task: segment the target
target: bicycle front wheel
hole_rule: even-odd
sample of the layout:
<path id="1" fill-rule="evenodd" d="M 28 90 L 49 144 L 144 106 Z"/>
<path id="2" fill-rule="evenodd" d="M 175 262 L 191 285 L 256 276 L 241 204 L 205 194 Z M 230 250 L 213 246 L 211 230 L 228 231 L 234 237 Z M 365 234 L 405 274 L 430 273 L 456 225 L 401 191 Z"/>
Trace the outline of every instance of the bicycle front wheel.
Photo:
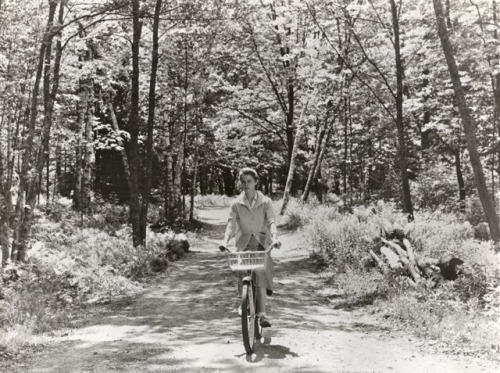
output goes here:
<path id="1" fill-rule="evenodd" d="M 252 287 L 247 284 L 244 284 L 242 290 L 242 313 L 241 317 L 243 342 L 247 354 L 252 354 L 254 350 L 256 341 L 256 332 L 257 322 L 253 291 Z"/>

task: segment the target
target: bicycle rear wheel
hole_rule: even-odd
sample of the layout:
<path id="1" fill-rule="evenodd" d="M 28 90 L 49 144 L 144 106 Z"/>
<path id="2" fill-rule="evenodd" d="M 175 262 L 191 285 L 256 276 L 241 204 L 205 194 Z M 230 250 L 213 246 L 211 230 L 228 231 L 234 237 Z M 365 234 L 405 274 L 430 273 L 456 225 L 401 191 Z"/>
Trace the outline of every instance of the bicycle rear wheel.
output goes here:
<path id="1" fill-rule="evenodd" d="M 242 290 L 242 313 L 241 317 L 243 342 L 247 354 L 251 354 L 253 353 L 256 341 L 258 327 L 255 307 L 254 296 L 252 287 L 247 284 L 244 284 Z"/>

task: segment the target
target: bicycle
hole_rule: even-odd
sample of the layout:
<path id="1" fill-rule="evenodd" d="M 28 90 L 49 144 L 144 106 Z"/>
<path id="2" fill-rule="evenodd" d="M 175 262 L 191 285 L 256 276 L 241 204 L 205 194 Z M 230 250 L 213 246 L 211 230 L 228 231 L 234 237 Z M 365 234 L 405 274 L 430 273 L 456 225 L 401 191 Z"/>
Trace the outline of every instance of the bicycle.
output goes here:
<path id="1" fill-rule="evenodd" d="M 248 251 L 232 252 L 224 246 L 218 246 L 222 252 L 226 252 L 229 266 L 233 272 L 243 272 L 247 275 L 242 279 L 241 298 L 241 320 L 243 343 L 247 354 L 252 354 L 254 350 L 256 341 L 262 339 L 262 330 L 256 310 L 257 303 L 255 287 L 252 277 L 255 270 L 264 269 L 266 255 L 271 251 L 273 247 L 277 247 L 278 243 L 274 242 L 264 251 Z"/>

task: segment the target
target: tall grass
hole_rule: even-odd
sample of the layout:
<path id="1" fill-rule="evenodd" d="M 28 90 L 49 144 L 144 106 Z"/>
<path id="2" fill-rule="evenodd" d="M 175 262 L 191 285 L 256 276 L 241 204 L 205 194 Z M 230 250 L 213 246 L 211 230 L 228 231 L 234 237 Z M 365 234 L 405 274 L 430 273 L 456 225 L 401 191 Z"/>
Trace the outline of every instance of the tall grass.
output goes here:
<path id="1" fill-rule="evenodd" d="M 437 340 L 444 345 L 464 352 L 485 353 L 492 357 L 500 351 L 500 255 L 494 251 L 493 241 L 475 241 L 472 225 L 462 217 L 450 213 L 427 211 L 418 211 L 413 222 L 409 223 L 403 213 L 397 210 L 393 204 L 380 202 L 369 206 L 353 208 L 352 213 L 340 213 L 337 206 L 327 207 L 293 201 L 289 210 L 296 226 L 304 227 L 317 262 L 322 263 L 331 275 L 329 282 L 344 292 L 343 305 L 373 304 L 392 321 L 412 330 L 416 334 Z M 417 255 L 440 258 L 451 254 L 464 260 L 464 273 L 455 281 L 444 281 L 434 288 L 424 286 L 413 287 L 402 277 L 381 275 L 375 267 L 366 264 L 370 261 L 367 254 L 375 239 L 385 231 L 395 228 L 402 229 L 413 244 Z"/>

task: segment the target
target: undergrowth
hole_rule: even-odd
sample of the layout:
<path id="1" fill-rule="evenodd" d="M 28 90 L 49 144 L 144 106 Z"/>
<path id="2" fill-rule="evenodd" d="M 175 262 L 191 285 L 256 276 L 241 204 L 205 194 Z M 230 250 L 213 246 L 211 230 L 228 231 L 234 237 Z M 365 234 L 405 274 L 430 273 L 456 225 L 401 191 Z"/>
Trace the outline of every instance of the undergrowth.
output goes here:
<path id="1" fill-rule="evenodd" d="M 352 213 L 342 213 L 334 206 L 326 208 L 294 202 L 291 211 L 298 226 L 304 226 L 313 250 L 312 259 L 330 274 L 329 282 L 342 291 L 344 295 L 334 306 L 349 309 L 370 304 L 390 321 L 410 330 L 416 334 L 436 341 L 443 348 L 453 352 L 483 354 L 497 358 L 500 347 L 500 294 L 499 255 L 495 252 L 493 242 L 475 240 L 472 225 L 462 216 L 451 213 L 423 211 L 416 213 L 414 222 L 409 223 L 403 213 L 397 211 L 394 205 L 380 202 L 366 207 L 354 207 Z M 384 229 L 401 228 L 413 244 L 417 255 L 436 258 L 452 255 L 464 260 L 463 272 L 456 281 L 441 281 L 436 287 L 426 282 L 415 287 L 403 276 L 383 275 L 370 264 L 368 253 L 373 241 Z"/>
<path id="2" fill-rule="evenodd" d="M 234 199 L 235 198 L 224 195 L 208 194 L 206 195 L 196 195 L 194 198 L 194 202 L 196 207 L 204 207 L 225 206 L 225 207 L 229 206 Z"/>
<path id="3" fill-rule="evenodd" d="M 95 204 L 92 215 L 82 215 L 72 210 L 70 200 L 60 199 L 37 213 L 29 249 L 27 262 L 21 265 L 11 264 L 4 268 L 2 273 L 3 285 L 0 289 L 0 350 L 14 352 L 27 344 L 36 340 L 36 336 L 46 332 L 70 326 L 75 318 L 81 315 L 83 309 L 121 297 L 129 296 L 143 289 L 141 280 L 146 279 L 151 275 L 166 269 L 169 261 L 179 259 L 187 250 L 185 236 L 169 231 L 162 233 L 156 233 L 148 229 L 147 235 L 148 241 L 146 247 L 133 247 L 130 228 L 126 225 L 128 216 L 126 207 L 109 204 Z"/>

